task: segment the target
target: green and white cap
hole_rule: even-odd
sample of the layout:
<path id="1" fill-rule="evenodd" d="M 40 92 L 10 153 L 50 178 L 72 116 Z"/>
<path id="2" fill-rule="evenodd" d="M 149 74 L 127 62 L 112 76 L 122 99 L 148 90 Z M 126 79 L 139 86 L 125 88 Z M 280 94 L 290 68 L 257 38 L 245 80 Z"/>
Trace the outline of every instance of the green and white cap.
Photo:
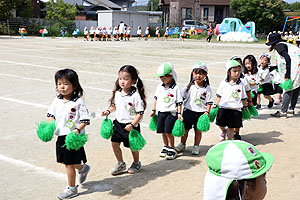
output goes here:
<path id="1" fill-rule="evenodd" d="M 192 70 L 197 69 L 201 69 L 207 72 L 208 72 L 208 69 L 206 64 L 201 61 L 199 62 L 197 62 L 193 65 Z"/>
<path id="2" fill-rule="evenodd" d="M 165 62 L 163 63 L 158 67 L 156 75 L 158 77 L 164 76 L 170 74 L 168 75 L 172 75 L 174 80 L 177 81 L 177 75 L 172 64 L 168 62 Z"/>
<path id="3" fill-rule="evenodd" d="M 239 62 L 238 62 L 235 60 L 228 60 L 226 63 L 225 67 L 226 71 L 229 71 L 231 68 L 240 66 L 241 67 L 242 67 Z"/>
<path id="4" fill-rule="evenodd" d="M 258 177 L 267 172 L 271 167 L 273 163 L 273 156 L 268 153 L 261 152 L 257 149 L 251 144 L 243 141 L 229 141 L 229 140 L 220 143 L 212 147 L 208 152 L 206 156 L 206 162 L 209 169 L 205 176 L 204 189 L 204 200 L 225 200 L 226 198 L 228 188 L 232 182 L 232 181 L 236 180 L 251 179 Z"/>

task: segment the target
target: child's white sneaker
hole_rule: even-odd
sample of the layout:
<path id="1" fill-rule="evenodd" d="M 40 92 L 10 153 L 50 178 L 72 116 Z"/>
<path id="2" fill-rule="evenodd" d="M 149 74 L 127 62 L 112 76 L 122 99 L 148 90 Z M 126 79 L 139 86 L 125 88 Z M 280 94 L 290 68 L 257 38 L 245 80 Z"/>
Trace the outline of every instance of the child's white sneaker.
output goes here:
<path id="1" fill-rule="evenodd" d="M 65 199 L 69 199 L 74 197 L 78 195 L 78 188 L 77 190 L 78 185 L 73 188 L 75 189 L 70 188 L 72 187 L 67 186 L 65 190 L 58 195 L 58 199 L 62 200 Z"/>
<path id="2" fill-rule="evenodd" d="M 200 153 L 200 146 L 198 145 L 194 145 L 192 151 L 192 155 L 199 155 Z"/>
<path id="3" fill-rule="evenodd" d="M 279 105 L 280 103 L 280 99 L 277 99 L 274 101 L 274 105 Z"/>
<path id="4" fill-rule="evenodd" d="M 186 146 L 185 144 L 181 143 L 179 143 L 179 145 L 175 147 L 175 149 L 178 153 L 184 151 Z"/>
<path id="5" fill-rule="evenodd" d="M 111 170 L 111 174 L 113 175 L 117 175 L 121 173 L 126 170 L 126 163 L 124 162 L 118 162 Z"/>

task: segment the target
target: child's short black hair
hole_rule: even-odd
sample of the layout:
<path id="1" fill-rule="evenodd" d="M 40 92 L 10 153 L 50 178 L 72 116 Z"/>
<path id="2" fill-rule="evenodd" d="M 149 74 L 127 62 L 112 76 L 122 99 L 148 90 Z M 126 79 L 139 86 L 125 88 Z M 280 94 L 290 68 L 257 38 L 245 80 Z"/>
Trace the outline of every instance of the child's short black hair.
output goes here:
<path id="1" fill-rule="evenodd" d="M 55 77 L 55 83 L 57 87 L 58 80 L 61 79 L 67 79 L 72 85 L 74 89 L 74 95 L 79 96 L 83 96 L 83 90 L 79 82 L 79 78 L 77 74 L 74 70 L 70 69 L 64 69 L 56 72 Z"/>

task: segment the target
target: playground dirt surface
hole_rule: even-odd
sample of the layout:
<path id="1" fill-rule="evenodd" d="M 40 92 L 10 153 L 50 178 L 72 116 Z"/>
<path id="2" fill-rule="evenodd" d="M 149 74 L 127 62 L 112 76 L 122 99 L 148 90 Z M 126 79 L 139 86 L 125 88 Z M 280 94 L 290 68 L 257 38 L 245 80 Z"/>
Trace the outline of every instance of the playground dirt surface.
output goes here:
<path id="1" fill-rule="evenodd" d="M 220 130 L 215 124 L 211 124 L 211 129 L 203 135 L 200 148 L 200 156 L 191 156 L 191 150 L 193 145 L 194 133 L 190 131 L 186 150 L 173 161 L 164 160 L 158 156 L 163 146 L 161 135 L 149 131 L 148 127 L 155 88 L 160 82 L 155 75 L 157 67 L 163 62 L 171 62 L 174 66 L 178 76 L 178 83 L 181 89 L 189 82 L 192 65 L 198 61 L 204 61 L 208 65 L 210 82 L 214 94 L 220 82 L 225 76 L 225 62 L 234 55 L 242 57 L 252 53 L 258 60 L 261 53 L 268 52 L 267 45 L 255 43 L 207 43 L 203 40 L 187 40 L 183 42 L 178 39 L 138 41 L 134 38 L 128 42 L 85 42 L 82 38 L 72 39 L 59 39 L 26 37 L 21 40 L 19 36 L 14 38 L 0 36 L 0 93 L 1 113 L 0 118 L 2 130 L 0 141 L 0 164 L 1 188 L 0 193 L 1 199 L 56 199 L 57 195 L 65 189 L 67 181 L 64 165 L 56 163 L 55 150 L 55 144 L 56 138 L 46 144 L 40 141 L 36 134 L 36 123 L 42 120 L 46 120 L 46 113 L 49 106 L 56 95 L 54 80 L 54 75 L 57 70 L 65 68 L 71 68 L 77 71 L 84 91 L 84 98 L 90 112 L 95 114 L 86 130 L 89 135 L 89 139 L 85 146 L 87 157 L 91 170 L 85 183 L 79 186 L 79 196 L 73 199 L 133 199 L 137 200 L 144 199 L 203 199 L 203 183 L 207 168 L 205 160 L 205 156 L 209 148 L 218 143 Z M 117 176 L 110 176 L 110 170 L 116 163 L 110 141 L 102 138 L 99 133 L 102 120 L 99 113 L 108 108 L 108 103 L 120 66 L 130 64 L 137 68 L 145 85 L 148 105 L 144 115 L 141 132 L 148 143 L 140 153 L 140 159 L 142 163 L 142 169 L 136 176 L 125 173 Z M 268 193 L 265 199 L 279 200 L 292 199 L 298 199 L 300 175 L 299 120 L 299 104 L 297 104 L 294 116 L 290 115 L 287 119 L 270 118 L 270 114 L 281 108 L 279 104 L 270 109 L 266 108 L 268 103 L 263 97 L 262 106 L 263 110 L 259 110 L 259 116 L 248 121 L 244 121 L 241 131 L 242 139 L 257 146 L 259 150 L 273 154 L 275 160 L 271 169 L 267 174 Z M 130 150 L 122 147 L 124 159 L 128 168 L 132 162 Z M 272 63 L 275 64 L 274 55 L 272 51 Z M 177 145 L 180 138 L 176 138 Z M 113 112 L 110 117 L 114 118 Z"/>

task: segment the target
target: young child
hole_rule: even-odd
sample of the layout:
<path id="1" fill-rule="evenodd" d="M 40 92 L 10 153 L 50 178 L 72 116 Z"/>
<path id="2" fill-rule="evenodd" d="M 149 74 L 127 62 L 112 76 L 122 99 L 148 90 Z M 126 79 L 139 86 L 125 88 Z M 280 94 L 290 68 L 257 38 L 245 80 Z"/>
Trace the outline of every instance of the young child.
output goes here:
<path id="1" fill-rule="evenodd" d="M 164 34 L 166 41 L 168 38 L 168 34 L 169 36 L 168 30 L 169 32 L 169 27 L 166 27 L 166 29 Z"/>
<path id="2" fill-rule="evenodd" d="M 151 118 L 155 114 L 157 109 L 158 114 L 157 121 L 157 133 L 162 134 L 164 146 L 159 156 L 164 157 L 169 160 L 172 160 L 176 158 L 177 154 L 176 150 L 174 148 L 174 137 L 171 133 L 174 125 L 177 119 L 182 121 L 183 119 L 181 112 L 183 102 L 178 85 L 176 84 L 177 76 L 171 63 L 165 62 L 159 66 L 156 74 L 160 79 L 163 83 L 158 85 L 155 92 L 154 101 L 152 112 L 150 116 Z"/>
<path id="3" fill-rule="evenodd" d="M 88 41 L 88 27 L 85 27 L 84 30 L 84 41 Z"/>
<path id="4" fill-rule="evenodd" d="M 94 40 L 95 30 L 93 26 L 91 27 L 89 32 L 90 32 L 91 41 L 93 41 Z"/>
<path id="5" fill-rule="evenodd" d="M 112 31 L 112 27 L 110 26 L 107 32 L 108 37 L 107 40 L 110 41 L 111 41 Z"/>
<path id="6" fill-rule="evenodd" d="M 101 41 L 101 35 L 100 37 L 101 27 L 99 26 L 97 27 L 95 32 L 96 36 L 95 40 L 98 41 L 96 40 Z"/>
<path id="7" fill-rule="evenodd" d="M 180 40 L 184 41 L 184 38 L 186 38 L 186 34 L 185 29 L 183 26 L 182 31 L 180 34 Z"/>
<path id="8" fill-rule="evenodd" d="M 217 97 L 215 106 L 219 104 L 219 109 L 217 114 L 216 123 L 220 128 L 222 132 L 220 135 L 220 139 L 221 141 L 225 140 L 227 134 L 229 141 L 233 139 L 234 132 L 234 128 L 238 128 L 242 127 L 242 108 L 247 110 L 247 97 L 244 84 L 240 81 L 241 65 L 237 61 L 233 60 L 228 60 L 225 67 L 227 72 L 227 76 L 225 80 L 222 80 L 216 93 Z M 224 128 L 228 126 L 228 129 Z"/>
<path id="9" fill-rule="evenodd" d="M 181 139 L 181 143 L 175 148 L 177 152 L 182 152 L 185 148 L 189 130 L 193 127 L 195 134 L 194 144 L 192 152 L 192 155 L 198 155 L 200 152 L 200 144 L 202 136 L 202 132 L 196 129 L 198 120 L 201 115 L 205 114 L 209 117 L 209 112 L 212 104 L 213 104 L 212 90 L 209 84 L 209 80 L 207 76 L 208 72 L 207 66 L 202 62 L 198 62 L 193 65 L 191 74 L 191 78 L 189 83 L 182 91 L 182 96 L 184 100 L 183 119 L 185 120 L 183 121 L 185 128 L 185 135 Z"/>
<path id="10" fill-rule="evenodd" d="M 149 27 L 146 27 L 145 34 L 145 41 L 147 41 L 150 36 Z"/>
<path id="11" fill-rule="evenodd" d="M 145 110 L 146 106 L 146 100 L 144 86 L 142 80 L 138 77 L 138 72 L 133 66 L 129 65 L 125 65 L 120 68 L 118 74 L 119 76 L 115 84 L 115 87 L 113 91 L 113 94 L 110 100 L 110 106 L 108 110 L 102 112 L 100 116 L 105 116 L 110 114 L 112 112 L 116 111 L 116 118 L 113 122 L 114 126 L 114 130 L 113 134 L 111 138 L 112 145 L 115 156 L 118 162 L 111 170 L 111 175 L 117 175 L 121 173 L 126 170 L 126 165 L 123 159 L 122 152 L 120 148 L 120 143 L 123 142 L 124 147 L 130 148 L 129 141 L 129 132 L 134 129 L 140 132 L 140 127 L 139 123 L 141 120 Z M 131 151 L 133 158 L 133 162 L 131 166 L 128 170 L 128 173 L 133 174 L 138 173 L 141 169 L 141 163 L 139 159 L 139 151 Z M 136 84 L 136 87 L 132 86 Z"/>
<path id="12" fill-rule="evenodd" d="M 274 99 L 269 95 L 273 95 L 274 93 L 273 84 L 272 86 L 271 80 L 269 68 L 269 64 L 271 59 L 271 55 L 268 53 L 263 53 L 260 57 L 260 64 L 258 72 L 260 80 L 260 83 L 262 87 L 262 91 L 260 92 L 258 92 L 257 99 L 257 107 L 255 108 L 260 109 L 261 107 L 261 101 L 260 94 L 262 93 L 267 100 L 269 101 L 268 108 L 272 108 L 274 103 Z"/>
<path id="13" fill-rule="evenodd" d="M 118 28 L 115 26 L 113 30 L 113 34 L 114 38 L 115 41 L 119 41 L 118 37 L 119 39 L 118 32 Z"/>
<path id="14" fill-rule="evenodd" d="M 138 40 L 141 40 L 142 31 L 141 26 L 138 26 L 137 33 Z"/>
<path id="15" fill-rule="evenodd" d="M 276 94 L 276 98 L 274 102 L 275 105 L 279 105 L 281 100 L 281 96 L 283 92 L 283 90 L 280 86 L 280 83 L 284 82 L 278 71 L 278 69 L 273 69 L 270 73 L 273 84 L 274 90 Z"/>
<path id="16" fill-rule="evenodd" d="M 56 128 L 54 134 L 58 135 L 56 143 L 56 152 L 57 162 L 65 165 L 68 179 L 68 186 L 63 192 L 58 195 L 58 199 L 67 199 L 76 196 L 78 192 L 77 187 L 75 184 L 76 178 L 76 173 L 75 169 L 77 169 L 79 174 L 79 183 L 83 183 L 86 179 L 87 175 L 90 170 L 90 165 L 85 164 L 87 161 L 84 147 L 82 147 L 78 150 L 68 150 L 65 145 L 65 137 L 71 132 L 75 132 L 79 134 L 85 134 L 85 126 L 90 124 L 90 118 L 85 103 L 82 98 L 83 90 L 79 82 L 78 76 L 76 72 L 70 69 L 64 69 L 56 72 L 55 77 L 56 90 L 59 94 L 53 101 L 47 113 L 48 122 L 55 120 Z"/>
<path id="17" fill-rule="evenodd" d="M 155 35 L 155 39 L 153 40 L 157 40 L 160 36 L 160 32 L 159 27 L 156 27 Z"/>
<path id="18" fill-rule="evenodd" d="M 129 41 L 131 36 L 131 27 L 129 26 L 127 30 L 126 35 L 127 41 Z"/>

